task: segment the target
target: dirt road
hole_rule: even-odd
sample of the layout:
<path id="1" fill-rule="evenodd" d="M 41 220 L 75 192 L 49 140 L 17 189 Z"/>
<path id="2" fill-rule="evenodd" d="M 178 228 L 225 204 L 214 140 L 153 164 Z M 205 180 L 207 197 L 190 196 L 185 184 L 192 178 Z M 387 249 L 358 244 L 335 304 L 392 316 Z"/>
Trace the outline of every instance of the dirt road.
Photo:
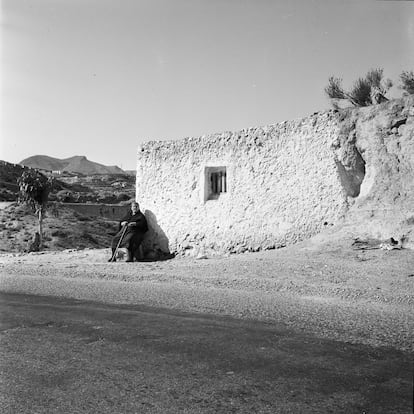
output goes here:
<path id="1" fill-rule="evenodd" d="M 343 246 L 319 249 L 304 245 L 276 251 L 204 259 L 178 258 L 162 262 L 128 263 L 107 263 L 109 250 L 72 250 L 35 254 L 5 254 L 0 256 L 0 290 L 5 294 L 2 342 L 5 363 L 2 367 L 3 404 L 4 412 L 231 413 L 298 413 L 372 413 L 407 413 L 412 411 L 412 360 L 410 354 L 414 349 L 414 252 L 406 250 L 394 251 L 355 251 Z M 7 295 L 16 293 L 50 297 L 38 300 L 28 296 L 25 302 Z M 30 410 L 29 401 L 33 401 L 36 410 Z M 29 399 L 22 398 L 27 389 Z"/>
<path id="2" fill-rule="evenodd" d="M 280 323 L 299 332 L 306 332 L 325 338 L 374 346 L 384 346 L 404 350 L 414 350 L 414 251 L 373 251 L 361 252 L 343 249 L 316 251 L 294 248 L 276 251 L 199 260 L 179 258 L 162 262 L 134 263 L 107 263 L 108 250 L 85 250 L 23 255 L 1 255 L 0 260 L 0 290 L 12 293 L 23 293 L 67 297 L 118 304 L 140 304 L 184 311 L 216 314 L 248 319 Z"/>
<path id="3" fill-rule="evenodd" d="M 296 332 L 281 325 L 202 314 L 193 314 L 134 305 L 108 305 L 68 299 L 3 293 L 0 297 L 1 323 L 1 375 L 0 410 L 4 413 L 244 413 L 409 413 L 411 405 L 411 359 L 407 352 L 361 345 L 353 345 Z"/>

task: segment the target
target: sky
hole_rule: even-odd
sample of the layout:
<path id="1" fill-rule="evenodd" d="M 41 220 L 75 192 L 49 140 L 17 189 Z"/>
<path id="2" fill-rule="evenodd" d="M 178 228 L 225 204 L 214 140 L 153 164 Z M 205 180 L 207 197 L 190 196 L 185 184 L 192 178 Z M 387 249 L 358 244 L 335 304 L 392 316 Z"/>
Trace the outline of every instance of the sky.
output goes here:
<path id="1" fill-rule="evenodd" d="M 275 123 L 305 117 L 317 111 L 329 109 L 331 105 L 324 92 L 329 76 L 341 77 L 346 90 L 371 68 L 383 68 L 385 76 L 398 84 L 399 74 L 405 70 L 414 70 L 414 1 L 256 0 L 1 0 L 0 75 L 0 159 L 16 163 L 30 156 L 40 154 L 60 158 L 82 155 L 93 161 L 126 169 L 135 169 L 137 145 L 148 140 L 173 140 Z M 395 85 L 390 91 L 390 96 L 399 97 L 401 92 Z"/>

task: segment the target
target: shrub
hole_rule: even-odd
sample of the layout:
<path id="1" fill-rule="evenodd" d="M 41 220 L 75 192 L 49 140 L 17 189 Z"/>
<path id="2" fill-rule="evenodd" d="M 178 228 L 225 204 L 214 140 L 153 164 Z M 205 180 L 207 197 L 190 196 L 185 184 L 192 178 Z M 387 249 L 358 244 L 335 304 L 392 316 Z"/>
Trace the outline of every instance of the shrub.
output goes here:
<path id="1" fill-rule="evenodd" d="M 51 236 L 56 237 L 65 237 L 69 234 L 66 231 L 58 229 L 58 230 L 53 231 L 51 234 Z"/>
<path id="2" fill-rule="evenodd" d="M 371 85 L 368 80 L 363 78 L 359 78 L 355 83 L 353 88 L 349 94 L 352 99 L 352 102 L 356 104 L 356 106 L 368 106 L 372 104 L 371 95 Z"/>
<path id="3" fill-rule="evenodd" d="M 68 202 L 68 203 L 76 201 L 74 199 L 74 198 L 73 194 L 70 191 L 66 190 L 60 190 L 56 195 L 56 200 L 59 202 Z"/>
<path id="4" fill-rule="evenodd" d="M 78 217 L 77 217 L 79 221 L 92 221 L 92 218 L 88 216 L 79 215 Z"/>
<path id="5" fill-rule="evenodd" d="M 400 89 L 403 89 L 406 93 L 410 94 L 414 94 L 414 73 L 413 71 L 407 72 L 409 71 L 403 71 L 400 75 L 400 80 L 401 82 Z"/>
<path id="6" fill-rule="evenodd" d="M 129 194 L 125 193 L 119 193 L 117 197 L 117 201 L 118 203 L 120 202 L 129 200 L 130 198 Z"/>
<path id="7" fill-rule="evenodd" d="M 0 201 L 15 201 L 17 197 L 16 196 L 13 192 L 7 189 L 0 189 Z"/>
<path id="8" fill-rule="evenodd" d="M 98 242 L 95 237 L 88 232 L 87 231 L 83 231 L 81 235 L 81 238 L 88 242 L 89 242 L 93 244 L 98 244 Z"/>
<path id="9" fill-rule="evenodd" d="M 342 79 L 340 78 L 335 78 L 334 76 L 330 76 L 328 80 L 328 84 L 325 88 L 325 92 L 328 96 L 329 98 L 334 99 L 346 99 L 346 96 L 344 91 L 342 87 Z"/>
<path id="10" fill-rule="evenodd" d="M 383 69 L 380 68 L 376 69 L 370 69 L 364 78 L 359 78 L 354 84 L 353 88 L 348 92 L 342 88 L 342 79 L 331 76 L 328 80 L 328 84 L 325 88 L 325 92 L 332 101 L 334 107 L 338 106 L 335 101 L 339 99 L 345 99 L 355 106 L 367 106 L 375 103 L 379 103 L 387 99 L 385 95 L 392 85 L 392 81 L 388 79 L 384 81 L 383 76 Z"/>

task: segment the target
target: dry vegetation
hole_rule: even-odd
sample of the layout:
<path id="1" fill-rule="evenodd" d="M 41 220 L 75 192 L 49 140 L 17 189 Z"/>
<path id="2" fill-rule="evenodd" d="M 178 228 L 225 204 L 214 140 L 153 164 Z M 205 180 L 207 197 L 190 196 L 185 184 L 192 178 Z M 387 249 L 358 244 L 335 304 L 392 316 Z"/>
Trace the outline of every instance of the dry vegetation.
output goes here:
<path id="1" fill-rule="evenodd" d="M 51 207 L 44 220 L 44 250 L 48 251 L 70 249 L 101 248 L 109 246 L 112 236 L 116 231 L 117 227 L 117 223 L 103 218 L 83 216 L 67 208 L 61 207 L 55 208 Z M 0 240 L 0 252 L 8 252 L 15 253 L 28 251 L 28 247 L 38 227 L 37 218 L 28 206 L 14 203 L 4 209 L 0 210 L 0 230 L 3 236 Z"/>

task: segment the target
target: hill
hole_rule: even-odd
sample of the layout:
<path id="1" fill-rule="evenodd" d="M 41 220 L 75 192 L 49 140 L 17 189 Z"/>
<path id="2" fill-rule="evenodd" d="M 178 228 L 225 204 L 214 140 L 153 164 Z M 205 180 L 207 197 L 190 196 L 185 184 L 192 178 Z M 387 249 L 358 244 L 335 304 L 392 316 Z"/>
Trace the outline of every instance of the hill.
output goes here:
<path id="1" fill-rule="evenodd" d="M 45 243 L 44 250 L 48 251 L 69 249 L 98 248 L 104 248 L 110 246 L 112 236 L 116 233 L 118 223 L 99 217 L 90 217 L 79 214 L 63 205 L 59 205 L 58 208 L 47 212 L 44 222 L 44 239 Z M 38 222 L 35 215 L 28 206 L 14 203 L 0 210 L 0 230 L 3 236 L 0 242 L 0 252 L 14 252 L 14 253 L 27 251 L 29 244 L 38 228 Z"/>
<path id="2" fill-rule="evenodd" d="M 135 197 L 135 176 L 126 173 L 122 174 L 118 173 L 85 175 L 84 174 L 74 175 L 73 173 L 65 172 L 61 174 L 44 173 L 47 175 L 53 175 L 55 179 L 52 191 L 49 197 L 49 201 L 89 203 L 108 203 L 113 204 L 125 202 Z M 18 197 L 19 187 L 16 181 L 21 175 L 24 170 L 29 170 L 29 167 L 25 167 L 18 164 L 13 164 L 0 160 L 0 201 L 16 201 Z"/>
<path id="3" fill-rule="evenodd" d="M 23 172 L 27 168 L 17 164 L 12 164 L 5 161 L 0 160 L 0 201 L 14 201 L 17 197 L 19 189 L 17 182 L 18 177 L 20 177 Z"/>
<path id="4" fill-rule="evenodd" d="M 0 201 L 13 201 L 17 200 L 19 192 L 19 187 L 17 183 L 18 178 L 22 175 L 23 171 L 27 171 L 31 168 L 17 164 L 15 164 L 0 160 Z M 67 184 L 59 179 L 55 179 L 50 199 L 54 199 L 55 194 L 61 191 L 65 191 L 78 192 L 82 191 L 86 192 L 91 190 L 87 187 L 77 183 L 73 184 Z"/>
<path id="5" fill-rule="evenodd" d="M 117 166 L 108 166 L 91 161 L 84 156 L 75 156 L 64 159 L 55 158 L 44 155 L 36 155 L 25 159 L 20 162 L 21 165 L 33 168 L 51 171 L 64 171 L 83 174 L 85 175 L 102 174 L 126 174 L 123 170 Z"/>

